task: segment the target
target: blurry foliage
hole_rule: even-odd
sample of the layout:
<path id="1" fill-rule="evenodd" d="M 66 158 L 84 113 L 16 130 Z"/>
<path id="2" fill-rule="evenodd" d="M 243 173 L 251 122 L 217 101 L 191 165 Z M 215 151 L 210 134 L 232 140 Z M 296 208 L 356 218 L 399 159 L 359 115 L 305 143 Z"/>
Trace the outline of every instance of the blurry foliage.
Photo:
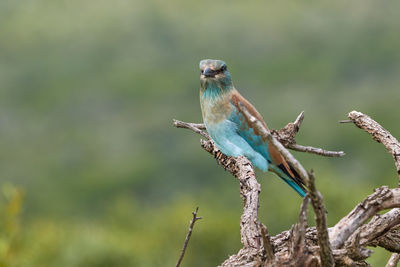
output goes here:
<path id="1" fill-rule="evenodd" d="M 397 180 L 391 157 L 380 144 L 374 143 L 369 136 L 352 126 L 336 123 L 350 110 L 357 109 L 372 116 L 396 136 L 400 137 L 399 117 L 400 47 L 398 1 L 273 2 L 211 1 L 118 1 L 36 0 L 20 1 L 2 0 L 0 6 L 0 185 L 11 183 L 27 192 L 20 226 L 18 212 L 10 212 L 7 205 L 20 202 L 6 193 L 1 211 L 0 249 L 2 265 L 10 266 L 171 266 L 177 259 L 193 208 L 199 205 L 204 220 L 198 223 L 183 263 L 187 266 L 214 266 L 240 247 L 239 220 L 242 206 L 236 181 L 215 164 L 214 160 L 198 147 L 199 137 L 187 131 L 172 128 L 170 120 L 202 121 L 198 99 L 198 61 L 204 58 L 221 58 L 228 63 L 235 85 L 256 106 L 271 128 L 279 128 L 295 118 L 301 110 L 306 110 L 306 118 L 298 137 L 299 143 L 346 151 L 344 159 L 330 159 L 297 153 L 296 157 L 308 168 L 314 169 L 327 206 L 329 225 L 333 224 L 378 185 L 396 186 Z M 272 174 L 258 173 L 262 184 L 261 216 L 273 235 L 289 228 L 296 220 L 301 198 Z M 371 259 L 372 266 L 382 266 L 389 256 L 378 248 Z"/>
<path id="2" fill-rule="evenodd" d="M 8 267 L 17 266 L 16 263 L 20 255 L 20 224 L 20 214 L 22 206 L 24 195 L 23 191 L 15 187 L 10 184 L 5 184 L 1 186 L 0 199 L 0 267 Z"/>

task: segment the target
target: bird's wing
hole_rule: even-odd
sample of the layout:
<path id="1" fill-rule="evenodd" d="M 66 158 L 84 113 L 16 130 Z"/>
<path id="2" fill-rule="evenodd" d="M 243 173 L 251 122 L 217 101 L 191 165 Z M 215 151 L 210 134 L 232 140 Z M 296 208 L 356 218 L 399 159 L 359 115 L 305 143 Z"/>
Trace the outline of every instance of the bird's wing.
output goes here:
<path id="1" fill-rule="evenodd" d="M 231 98 L 231 102 L 234 107 L 230 118 L 237 126 L 237 130 L 238 134 L 244 138 L 246 142 L 250 144 L 252 148 L 261 154 L 270 162 L 271 162 L 266 140 L 263 139 L 257 129 L 253 129 L 250 124 L 246 117 L 241 113 L 239 107 L 240 102 L 249 112 L 252 115 L 260 121 L 268 130 L 267 126 L 262 117 L 251 103 L 248 102 L 239 92 L 235 90 L 232 94 Z"/>
<path id="2" fill-rule="evenodd" d="M 287 178 L 281 176 L 286 176 L 292 180 L 304 192 L 306 192 L 303 181 L 293 167 L 288 164 L 282 155 L 278 152 L 276 148 L 268 143 L 266 139 L 262 138 L 259 132 L 251 127 L 249 122 L 244 115 L 239 112 L 239 102 L 247 109 L 249 113 L 262 123 L 268 130 L 268 128 L 262 117 L 252 104 L 245 99 L 236 89 L 232 94 L 231 103 L 236 108 L 232 117 L 234 122 L 238 125 L 238 132 L 251 146 L 255 150 L 265 157 L 268 161 L 278 168 L 271 168 L 276 173 L 298 192 L 298 188 L 287 180 Z"/>

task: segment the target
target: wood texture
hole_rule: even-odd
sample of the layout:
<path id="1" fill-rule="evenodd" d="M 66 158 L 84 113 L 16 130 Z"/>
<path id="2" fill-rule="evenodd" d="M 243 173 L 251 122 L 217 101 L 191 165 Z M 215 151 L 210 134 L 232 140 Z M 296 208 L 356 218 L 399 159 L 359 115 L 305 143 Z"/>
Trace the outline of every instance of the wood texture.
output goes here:
<path id="1" fill-rule="evenodd" d="M 296 143 L 295 138 L 304 117 L 302 112 L 294 123 L 290 123 L 281 130 L 267 130 L 262 123 L 246 111 L 245 107 L 239 105 L 249 122 L 277 149 L 302 177 L 310 191 L 304 200 L 300 209 L 299 221 L 292 228 L 277 235 L 270 237 L 265 226 L 261 224 L 258 218 L 258 212 L 259 204 L 258 199 L 261 189 L 251 164 L 245 157 L 234 158 L 223 155 L 208 137 L 202 124 L 196 124 L 174 121 L 174 126 L 182 128 L 188 128 L 203 136 L 208 140 L 201 140 L 201 146 L 215 157 L 220 165 L 238 179 L 240 187 L 240 194 L 244 203 L 243 213 L 240 220 L 242 249 L 224 261 L 220 266 L 352 266 L 371 266 L 364 260 L 371 256 L 371 250 L 366 247 L 380 246 L 394 253 L 386 266 L 395 266 L 399 260 L 400 246 L 400 188 L 391 189 L 385 186 L 375 189 L 373 193 L 362 201 L 347 215 L 331 228 L 327 228 L 326 215 L 322 196 L 315 186 L 315 178 L 313 172 L 307 172 L 304 167 L 285 149 Z M 374 139 L 382 143 L 393 156 L 398 173 L 400 168 L 400 144 L 389 132 L 368 116 L 356 111 L 352 111 L 347 115 L 355 125 L 369 133 Z M 307 227 L 307 208 L 310 201 L 316 214 L 316 227 Z M 376 213 L 386 209 L 390 209 L 387 213 L 380 215 Z M 334 152 L 336 156 L 341 156 L 344 152 Z"/>

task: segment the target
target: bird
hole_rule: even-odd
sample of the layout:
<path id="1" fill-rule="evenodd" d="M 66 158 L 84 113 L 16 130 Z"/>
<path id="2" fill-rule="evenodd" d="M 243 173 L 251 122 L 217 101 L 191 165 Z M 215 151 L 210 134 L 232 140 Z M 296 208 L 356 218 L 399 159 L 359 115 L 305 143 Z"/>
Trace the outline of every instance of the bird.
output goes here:
<path id="1" fill-rule="evenodd" d="M 300 177 L 294 169 L 285 159 L 274 146 L 270 145 L 267 140 L 261 137 L 259 132 L 251 126 L 239 107 L 240 103 L 245 107 L 250 114 L 256 118 L 268 129 L 266 124 L 260 114 L 252 104 L 244 98 L 234 86 L 226 63 L 221 60 L 205 59 L 200 61 L 200 103 L 204 125 L 210 137 L 214 143 L 223 154 L 234 157 L 243 156 L 249 159 L 254 166 L 265 172 L 270 171 L 276 174 L 302 197 L 304 198 L 307 192 L 304 181 Z"/>

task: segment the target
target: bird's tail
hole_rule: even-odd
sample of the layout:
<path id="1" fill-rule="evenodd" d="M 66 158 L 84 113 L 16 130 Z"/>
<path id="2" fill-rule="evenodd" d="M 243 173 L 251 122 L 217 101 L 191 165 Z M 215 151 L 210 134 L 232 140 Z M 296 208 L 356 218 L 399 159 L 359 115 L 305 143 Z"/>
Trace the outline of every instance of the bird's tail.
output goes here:
<path id="1" fill-rule="evenodd" d="M 293 176 L 288 172 L 284 166 L 278 166 L 270 164 L 270 169 L 275 173 L 284 181 L 298 193 L 301 197 L 305 197 L 307 191 L 304 186 L 304 182 L 301 179 L 296 171 L 290 166 L 290 170 L 293 175 Z"/>

